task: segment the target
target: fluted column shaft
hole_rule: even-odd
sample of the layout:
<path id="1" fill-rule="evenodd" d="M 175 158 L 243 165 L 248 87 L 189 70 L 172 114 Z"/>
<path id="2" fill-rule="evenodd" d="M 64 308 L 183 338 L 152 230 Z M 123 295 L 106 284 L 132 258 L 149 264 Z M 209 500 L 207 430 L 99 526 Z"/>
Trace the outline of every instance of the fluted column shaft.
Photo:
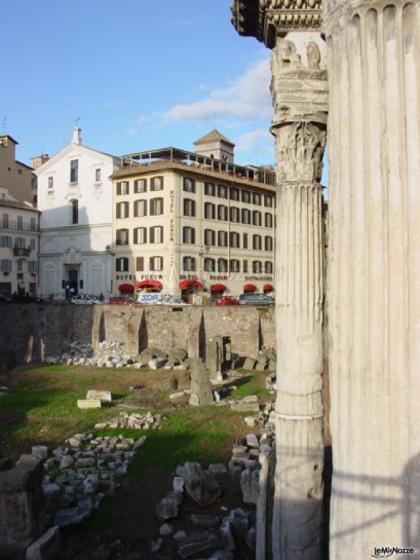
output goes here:
<path id="1" fill-rule="evenodd" d="M 329 244 L 329 365 L 331 389 L 331 423 L 334 457 L 331 510 L 330 559 L 351 560 L 371 557 L 375 546 L 420 546 L 420 257 L 420 46 L 420 2 L 381 2 L 327 2 L 323 28 L 327 37 L 330 87 L 329 155 L 330 159 Z"/>
<path id="2" fill-rule="evenodd" d="M 275 500 L 273 526 L 273 558 L 285 560 L 320 559 L 321 554 L 323 443 L 323 411 L 321 397 L 321 376 L 323 367 L 322 350 L 322 260 L 321 187 L 316 184 L 279 184 L 278 199 L 279 214 L 278 229 L 277 311 L 276 317 L 277 349 L 279 362 L 276 407 L 276 451 Z"/>

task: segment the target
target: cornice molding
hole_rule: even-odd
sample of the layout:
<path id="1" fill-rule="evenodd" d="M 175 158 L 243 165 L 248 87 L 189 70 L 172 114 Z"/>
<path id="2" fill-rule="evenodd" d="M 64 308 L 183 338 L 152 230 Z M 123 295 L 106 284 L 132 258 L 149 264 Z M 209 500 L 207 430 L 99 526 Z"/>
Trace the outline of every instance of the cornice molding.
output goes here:
<path id="1" fill-rule="evenodd" d="M 319 31 L 322 23 L 322 0 L 234 0 L 231 6 L 232 16 L 232 24 L 240 35 L 255 37 L 271 49 L 275 46 L 277 37 L 284 37 L 287 33 L 295 31 Z"/>

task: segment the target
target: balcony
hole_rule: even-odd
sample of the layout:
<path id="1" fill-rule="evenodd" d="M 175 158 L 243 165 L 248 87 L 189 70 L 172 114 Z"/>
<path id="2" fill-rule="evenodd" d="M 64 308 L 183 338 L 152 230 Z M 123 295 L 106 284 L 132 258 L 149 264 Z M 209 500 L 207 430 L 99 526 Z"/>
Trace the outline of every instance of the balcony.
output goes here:
<path id="1" fill-rule="evenodd" d="M 13 255 L 17 257 L 29 257 L 31 252 L 31 247 L 27 248 L 13 247 Z"/>
<path id="2" fill-rule="evenodd" d="M 0 229 L 4 229 L 18 231 L 24 231 L 35 232 L 33 233 L 39 232 L 39 227 L 37 223 L 35 225 L 28 222 L 23 224 L 13 220 L 0 220 Z"/>

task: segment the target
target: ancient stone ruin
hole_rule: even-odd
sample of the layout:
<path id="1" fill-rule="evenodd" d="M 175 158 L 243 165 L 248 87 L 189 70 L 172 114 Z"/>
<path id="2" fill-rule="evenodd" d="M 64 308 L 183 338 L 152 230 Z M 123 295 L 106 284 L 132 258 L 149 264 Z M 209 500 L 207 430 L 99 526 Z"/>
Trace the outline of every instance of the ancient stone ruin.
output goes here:
<path id="1" fill-rule="evenodd" d="M 420 317 L 419 253 L 417 248 L 420 237 L 419 150 L 419 2 L 325 0 L 309 2 L 274 0 L 233 0 L 233 24 L 241 35 L 254 36 L 272 50 L 272 91 L 274 111 L 272 132 L 276 140 L 278 199 L 277 210 L 277 239 L 276 316 L 278 365 L 276 415 L 277 438 L 274 503 L 272 513 L 272 559 L 321 559 L 322 524 L 323 412 L 320 392 L 324 367 L 327 362 L 330 379 L 332 449 L 334 459 L 330 508 L 329 551 L 331 560 L 348 560 L 375 555 L 375 547 L 388 543 L 419 547 L 417 500 L 420 413 L 418 368 L 420 361 L 418 340 Z M 322 154 L 326 139 L 327 113 L 329 162 L 328 239 L 327 260 L 324 259 L 323 212 L 320 183 Z M 328 348 L 324 348 L 322 328 L 327 327 Z M 324 322 L 324 297 L 328 305 L 328 326 Z M 327 291 L 324 295 L 323 276 L 328 271 Z"/>

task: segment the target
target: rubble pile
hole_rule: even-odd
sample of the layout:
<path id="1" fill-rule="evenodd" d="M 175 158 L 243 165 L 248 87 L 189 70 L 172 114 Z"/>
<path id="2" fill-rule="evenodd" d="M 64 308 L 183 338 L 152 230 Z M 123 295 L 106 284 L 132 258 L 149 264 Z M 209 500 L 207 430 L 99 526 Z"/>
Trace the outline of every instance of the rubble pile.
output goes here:
<path id="1" fill-rule="evenodd" d="M 167 369 L 187 369 L 189 366 L 188 354 L 183 348 L 177 348 L 173 350 L 168 354 L 157 348 L 151 347 L 144 350 L 136 356 L 128 354 L 124 343 L 115 341 L 104 341 L 99 343 L 99 350 L 95 356 L 92 346 L 75 341 L 68 346 L 61 355 L 47 358 L 46 362 L 52 365 L 83 366 L 93 366 L 109 368 L 132 368 L 139 369 L 143 367 L 147 367 L 154 370 L 162 368 Z"/>
<path id="2" fill-rule="evenodd" d="M 119 485 L 119 479 L 127 473 L 128 466 L 138 450 L 146 440 L 145 436 L 138 439 L 128 438 L 121 435 L 115 436 L 95 437 L 91 434 L 76 434 L 66 440 L 65 444 L 54 449 L 50 455 L 46 446 L 35 446 L 32 450 L 32 454 L 42 460 L 45 473 L 43 484 L 44 493 L 47 499 L 47 507 L 54 517 L 55 524 L 61 527 L 80 522 L 91 514 L 92 509 L 98 507 L 104 496 L 113 492 Z"/>
<path id="3" fill-rule="evenodd" d="M 155 509 L 156 516 L 162 523 L 159 533 L 159 537 L 151 543 L 152 552 L 156 553 L 160 551 L 165 542 L 169 539 L 176 543 L 177 554 L 181 559 L 198 558 L 207 558 L 215 560 L 233 560 L 235 551 L 241 546 L 248 551 L 244 557 L 253 557 L 255 549 L 255 513 L 254 509 L 235 508 L 230 510 L 224 506 L 220 506 L 220 514 L 210 513 L 191 513 L 189 525 L 193 527 L 189 534 L 184 530 L 176 531 L 172 524 L 177 518 L 184 503 L 188 500 L 201 510 L 217 502 L 222 494 L 222 487 L 218 480 L 222 476 L 230 476 L 227 467 L 222 463 L 210 464 L 207 470 L 203 469 L 200 464 L 187 462 L 182 466 L 178 466 L 173 481 L 173 490 L 158 503 Z"/>
<path id="4" fill-rule="evenodd" d="M 114 418 L 109 421 L 96 424 L 94 428 L 99 430 L 103 429 L 109 429 L 126 428 L 144 430 L 155 430 L 159 429 L 161 425 L 161 421 L 166 418 L 158 414 L 154 416 L 149 410 L 146 414 L 136 413 L 129 414 L 125 413 L 121 413 L 119 417 Z"/>
<path id="5" fill-rule="evenodd" d="M 273 448 L 274 434 L 271 429 L 267 429 L 261 436 L 252 433 L 247 435 L 245 439 L 236 442 L 232 449 L 232 456 L 228 466 L 230 472 L 236 474 L 240 473 L 240 477 L 241 489 L 244 503 L 251 504 L 256 504 L 258 499 L 259 479 L 259 459 L 260 453 L 266 453 Z"/>
<path id="6" fill-rule="evenodd" d="M 277 362 L 276 353 L 274 349 L 270 348 L 264 348 L 259 351 L 256 358 L 246 357 L 243 361 L 242 367 L 247 370 L 265 371 L 263 370 L 276 371 Z"/>

